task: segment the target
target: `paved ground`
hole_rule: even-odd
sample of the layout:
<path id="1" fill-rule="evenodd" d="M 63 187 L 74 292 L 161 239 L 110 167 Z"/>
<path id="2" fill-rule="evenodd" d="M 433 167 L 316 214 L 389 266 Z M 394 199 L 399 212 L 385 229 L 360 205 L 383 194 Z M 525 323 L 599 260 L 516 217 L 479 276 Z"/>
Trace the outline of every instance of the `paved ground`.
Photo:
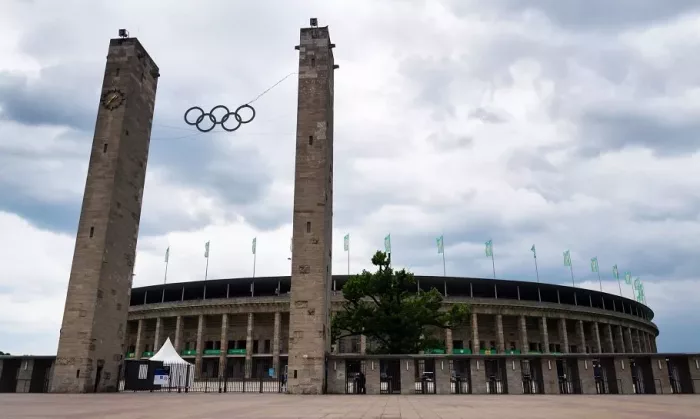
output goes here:
<path id="1" fill-rule="evenodd" d="M 328 419 L 373 418 L 396 419 L 400 418 L 443 419 L 453 418 L 574 419 L 578 418 L 693 419 L 700 417 L 700 395 L 620 396 L 519 396 L 515 395 L 489 396 L 463 395 L 435 396 L 301 396 L 257 394 L 178 394 L 125 393 L 119 394 L 84 395 L 28 394 L 0 394 L 0 419 L 70 418 L 75 419 L 179 419 L 269 418 L 274 419 L 299 418 L 323 418 Z"/>

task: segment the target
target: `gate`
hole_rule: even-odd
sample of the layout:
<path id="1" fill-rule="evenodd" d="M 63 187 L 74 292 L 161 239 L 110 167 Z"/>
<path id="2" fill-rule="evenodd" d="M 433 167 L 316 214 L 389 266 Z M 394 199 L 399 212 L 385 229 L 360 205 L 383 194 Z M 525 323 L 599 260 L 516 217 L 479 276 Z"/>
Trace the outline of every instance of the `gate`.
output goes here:
<path id="1" fill-rule="evenodd" d="M 346 394 L 366 394 L 366 384 L 365 365 L 365 361 L 361 360 L 346 360 L 345 366 L 346 370 L 346 381 L 345 390 Z"/>
<path id="2" fill-rule="evenodd" d="M 400 364 L 400 360 L 396 359 L 385 359 L 379 361 L 380 373 L 380 394 L 401 394 L 401 389 Z"/>
<path id="3" fill-rule="evenodd" d="M 451 394 L 471 394 L 471 382 L 470 359 L 455 359 L 450 361 L 451 381 Z"/>
<path id="4" fill-rule="evenodd" d="M 542 368 L 540 359 L 522 359 L 521 364 L 523 394 L 544 394 L 544 388 L 542 376 Z"/>
<path id="5" fill-rule="evenodd" d="M 420 394 L 436 394 L 436 385 L 435 381 L 436 377 L 435 370 L 435 359 L 417 359 L 415 362 L 415 384 L 414 382 L 415 393 Z"/>
<path id="6" fill-rule="evenodd" d="M 506 394 L 507 390 L 504 384 L 505 380 L 503 378 L 505 367 L 504 368 L 505 359 L 486 359 L 484 361 L 486 381 L 486 390 L 487 394 Z"/>
<path id="7" fill-rule="evenodd" d="M 582 391 L 578 367 L 578 363 L 576 359 L 557 359 L 556 364 L 558 380 L 559 392 L 561 394 L 582 394 Z"/>

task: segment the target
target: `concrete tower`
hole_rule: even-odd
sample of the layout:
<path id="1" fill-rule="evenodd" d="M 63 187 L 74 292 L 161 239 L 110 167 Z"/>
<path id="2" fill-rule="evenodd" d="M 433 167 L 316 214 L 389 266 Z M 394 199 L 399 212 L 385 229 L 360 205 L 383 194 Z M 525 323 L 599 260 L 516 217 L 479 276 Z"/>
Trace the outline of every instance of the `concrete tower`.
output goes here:
<path id="1" fill-rule="evenodd" d="M 78 392 L 113 391 L 117 385 L 118 373 L 124 352 L 123 346 L 134 264 L 157 83 L 159 75 L 158 68 L 137 39 L 126 37 L 110 41 L 77 236 L 51 388 L 51 392 Z"/>
<path id="2" fill-rule="evenodd" d="M 333 154 L 333 116 L 334 60 L 328 27 L 317 27 L 316 19 L 311 19 L 311 27 L 301 29 L 299 51 L 298 107 L 297 125 L 293 227 L 293 246 L 291 284 L 289 354 L 288 363 L 288 392 L 296 394 L 322 394 L 326 378 L 326 354 L 330 348 L 330 305 L 332 250 Z"/>

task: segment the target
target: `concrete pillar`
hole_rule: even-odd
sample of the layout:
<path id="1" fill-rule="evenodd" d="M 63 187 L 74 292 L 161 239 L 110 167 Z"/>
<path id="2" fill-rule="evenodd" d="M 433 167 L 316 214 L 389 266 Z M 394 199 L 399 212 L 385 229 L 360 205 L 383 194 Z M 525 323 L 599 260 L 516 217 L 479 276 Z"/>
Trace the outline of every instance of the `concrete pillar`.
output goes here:
<path id="1" fill-rule="evenodd" d="M 502 314 L 496 314 L 497 340 L 497 349 L 498 353 L 505 353 L 505 343 L 503 327 L 503 318 Z"/>
<path id="2" fill-rule="evenodd" d="M 182 344 L 183 332 L 183 318 L 182 316 L 178 316 L 177 315 L 176 320 L 175 342 L 173 342 L 173 345 L 175 349 L 178 353 L 180 353 Z"/>
<path id="3" fill-rule="evenodd" d="M 451 381 L 450 360 L 446 358 L 442 358 L 440 359 L 436 359 L 435 376 L 436 394 L 445 394 L 450 395 L 452 385 Z"/>
<path id="4" fill-rule="evenodd" d="M 584 325 L 582 320 L 578 320 L 577 326 L 578 330 L 578 334 L 579 344 L 580 346 L 579 353 L 586 353 L 586 343 Z"/>
<path id="5" fill-rule="evenodd" d="M 472 394 L 486 394 L 487 387 L 486 384 L 486 377 L 484 369 L 484 362 L 483 358 L 471 358 L 469 362 L 470 362 L 470 374 Z"/>
<path id="6" fill-rule="evenodd" d="M 559 320 L 559 327 L 560 343 L 562 347 L 562 352 L 566 354 L 570 353 L 570 347 L 568 339 L 568 335 L 566 323 L 566 319 L 562 317 Z"/>
<path id="7" fill-rule="evenodd" d="M 619 325 L 617 327 L 616 325 L 617 334 L 616 341 L 616 345 L 620 353 L 626 353 L 625 341 L 624 336 L 624 330 L 623 326 Z"/>
<path id="8" fill-rule="evenodd" d="M 281 312 L 275 312 L 274 317 L 273 340 L 273 344 L 272 348 L 273 354 L 273 368 L 278 377 L 280 373 L 279 369 L 280 363 L 280 344 L 281 322 Z"/>
<path id="9" fill-rule="evenodd" d="M 206 327 L 205 322 L 206 320 L 204 315 L 198 315 L 198 324 L 196 342 L 195 370 L 195 377 L 199 378 L 201 374 L 202 364 L 202 357 L 204 349 L 204 332 Z"/>
<path id="10" fill-rule="evenodd" d="M 547 321 L 547 317 L 542 315 L 541 319 L 540 330 L 540 334 L 543 348 L 542 349 L 542 353 L 550 353 L 549 346 L 548 326 Z"/>
<path id="11" fill-rule="evenodd" d="M 221 331 L 221 337 L 220 339 L 221 343 L 220 347 L 219 364 L 219 377 L 224 377 L 227 365 L 228 338 L 229 317 L 227 313 L 222 314 Z"/>
<path id="12" fill-rule="evenodd" d="M 654 379 L 655 390 L 655 394 L 671 394 L 672 392 L 667 362 L 666 363 L 665 357 L 651 357 L 651 365 L 652 375 Z"/>
<path id="13" fill-rule="evenodd" d="M 637 329 L 633 329 L 632 332 L 633 345 L 635 349 L 635 353 L 640 353 L 642 352 L 642 348 L 640 343 L 639 334 L 639 330 Z"/>
<path id="14" fill-rule="evenodd" d="M 134 359 L 141 359 L 143 350 L 142 346 L 143 344 L 143 338 L 144 320 L 139 318 L 138 322 L 136 339 L 134 355 Z"/>
<path id="15" fill-rule="evenodd" d="M 472 330 L 473 354 L 479 354 L 480 348 L 479 340 L 478 325 L 478 317 L 476 312 L 472 312 L 471 321 Z"/>
<path id="16" fill-rule="evenodd" d="M 618 390 L 619 394 L 634 394 L 632 383 L 632 378 L 630 370 L 629 358 L 625 357 L 616 357 L 614 361 L 615 363 L 615 374 L 618 381 Z"/>
<path id="17" fill-rule="evenodd" d="M 506 377 L 508 394 L 523 394 L 524 390 L 522 378 L 521 364 L 521 360 L 518 358 L 511 357 L 506 359 L 505 364 L 505 375 Z"/>
<path id="18" fill-rule="evenodd" d="M 645 332 L 644 334 L 645 342 L 646 353 L 652 353 L 653 351 L 651 347 L 651 345 L 650 334 Z"/>
<path id="19" fill-rule="evenodd" d="M 519 318 L 518 326 L 519 330 L 520 340 L 521 353 L 526 355 L 529 351 L 529 347 L 527 330 L 526 323 L 526 317 L 522 314 Z"/>
<path id="20" fill-rule="evenodd" d="M 651 340 L 651 345 L 653 353 L 658 353 L 658 351 L 656 343 L 656 338 L 653 334 L 650 338 Z"/>
<path id="21" fill-rule="evenodd" d="M 600 333 L 598 322 L 593 322 L 593 335 L 594 339 L 595 351 L 597 353 L 602 353 L 602 349 Z"/>
<path id="22" fill-rule="evenodd" d="M 596 394 L 596 390 L 594 372 L 593 365 L 590 359 L 586 358 L 577 360 L 579 372 L 579 376 L 582 394 Z"/>
<path id="23" fill-rule="evenodd" d="M 366 394 L 370 395 L 372 394 L 376 395 L 380 394 L 380 368 L 378 359 L 371 359 L 366 361 L 366 381 L 365 386 L 366 390 Z M 402 389 L 404 386 L 402 382 Z"/>
<path id="24" fill-rule="evenodd" d="M 635 349 L 633 344 L 632 333 L 631 328 L 627 327 L 626 326 L 625 331 L 626 331 L 625 336 L 627 340 L 626 343 L 627 352 L 630 353 L 634 353 Z"/>
<path id="25" fill-rule="evenodd" d="M 360 353 L 364 355 L 365 353 L 366 355 L 366 336 L 364 335 L 360 335 Z"/>
<path id="26" fill-rule="evenodd" d="M 245 367 L 245 378 L 250 378 L 252 371 L 252 360 L 253 344 L 252 337 L 254 321 L 254 313 L 248 313 L 247 329 L 246 342 Z"/>
<path id="27" fill-rule="evenodd" d="M 160 349 L 162 336 L 162 331 L 163 327 L 162 323 L 162 319 L 163 318 L 159 317 L 156 320 L 156 326 L 155 330 L 154 339 L 153 350 L 154 354 Z"/>
<path id="28" fill-rule="evenodd" d="M 346 368 L 346 363 L 344 359 L 333 359 L 329 364 L 328 381 L 327 390 L 327 394 L 346 394 L 346 378 L 345 374 Z"/>
<path id="29" fill-rule="evenodd" d="M 412 359 L 400 359 L 400 370 L 401 394 L 414 395 L 415 393 L 415 361 Z M 436 360 L 436 369 L 440 369 L 439 360 Z"/>
<path id="30" fill-rule="evenodd" d="M 452 354 L 453 352 L 453 346 L 452 329 L 447 328 L 449 329 L 445 329 L 446 351 L 447 354 Z"/>
<path id="31" fill-rule="evenodd" d="M 605 335 L 605 351 L 608 353 L 616 353 L 615 349 L 614 338 L 612 328 L 612 324 L 608 323 L 604 325 Z"/>
<path id="32" fill-rule="evenodd" d="M 542 379 L 544 394 L 559 394 L 559 385 L 556 360 L 555 358 L 547 358 L 543 357 L 541 363 L 542 361 Z"/>

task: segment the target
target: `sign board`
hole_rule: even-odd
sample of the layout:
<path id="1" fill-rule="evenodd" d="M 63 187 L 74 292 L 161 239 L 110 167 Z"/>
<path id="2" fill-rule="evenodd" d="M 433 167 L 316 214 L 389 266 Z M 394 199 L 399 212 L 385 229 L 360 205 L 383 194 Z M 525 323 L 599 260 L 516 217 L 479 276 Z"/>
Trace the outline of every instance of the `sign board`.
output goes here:
<path id="1" fill-rule="evenodd" d="M 153 384 L 156 385 L 168 385 L 169 381 L 169 370 L 165 368 L 158 368 L 155 370 Z"/>
<path id="2" fill-rule="evenodd" d="M 269 367 L 268 372 L 269 377 L 275 377 L 275 370 L 274 368 L 270 368 Z"/>

